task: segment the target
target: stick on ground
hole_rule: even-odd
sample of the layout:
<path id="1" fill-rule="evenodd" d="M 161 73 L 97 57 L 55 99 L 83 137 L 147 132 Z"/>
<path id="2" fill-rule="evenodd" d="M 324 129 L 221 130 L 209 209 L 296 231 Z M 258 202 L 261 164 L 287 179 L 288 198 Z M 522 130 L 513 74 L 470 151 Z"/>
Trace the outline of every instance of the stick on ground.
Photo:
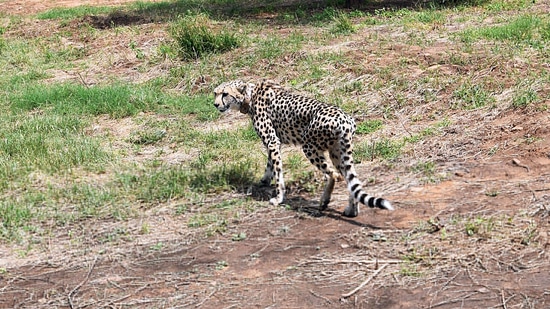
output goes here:
<path id="1" fill-rule="evenodd" d="M 386 267 L 390 264 L 384 264 L 369 277 L 364 281 L 357 287 L 353 290 L 347 293 L 342 295 L 342 298 L 347 298 L 353 295 L 357 292 L 367 284 L 375 277 Z"/>

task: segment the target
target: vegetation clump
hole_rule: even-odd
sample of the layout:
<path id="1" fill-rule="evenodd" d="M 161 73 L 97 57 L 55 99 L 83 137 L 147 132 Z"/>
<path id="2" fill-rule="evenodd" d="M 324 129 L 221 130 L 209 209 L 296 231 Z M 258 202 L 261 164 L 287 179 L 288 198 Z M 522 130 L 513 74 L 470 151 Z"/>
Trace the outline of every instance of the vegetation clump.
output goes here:
<path id="1" fill-rule="evenodd" d="M 207 15 L 202 13 L 194 15 L 186 15 L 181 17 L 172 24 L 169 29 L 170 34 L 176 42 L 178 53 L 181 58 L 187 60 L 200 58 L 205 55 L 213 53 L 222 53 L 234 49 L 240 45 L 240 41 L 236 33 L 228 30 L 224 28 L 220 29 Z"/>

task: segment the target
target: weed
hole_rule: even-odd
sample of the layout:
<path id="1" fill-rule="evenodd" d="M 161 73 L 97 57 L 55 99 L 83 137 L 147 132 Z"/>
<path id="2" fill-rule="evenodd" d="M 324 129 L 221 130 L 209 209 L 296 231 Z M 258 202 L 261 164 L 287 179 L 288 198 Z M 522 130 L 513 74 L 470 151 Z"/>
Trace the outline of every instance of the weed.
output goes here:
<path id="1" fill-rule="evenodd" d="M 427 182 L 435 182 L 434 176 L 435 174 L 436 166 L 434 162 L 430 161 L 422 161 L 424 162 L 419 162 L 410 169 L 414 172 L 423 174 L 426 179 Z"/>
<path id="2" fill-rule="evenodd" d="M 400 275 L 408 277 L 419 277 L 422 275 L 419 271 L 417 265 L 411 262 L 407 262 L 409 263 L 401 263 L 401 265 L 399 273 Z"/>
<path id="3" fill-rule="evenodd" d="M 521 244 L 526 246 L 530 244 L 535 240 L 538 235 L 538 227 L 536 223 L 536 222 L 531 221 L 528 227 L 523 230 L 523 236 L 520 242 Z"/>
<path id="4" fill-rule="evenodd" d="M 152 251 L 160 251 L 164 248 L 164 244 L 163 242 L 159 242 L 151 246 L 150 247 L 149 249 Z"/>
<path id="5" fill-rule="evenodd" d="M 214 53 L 222 53 L 240 46 L 240 40 L 236 33 L 227 29 L 218 30 L 217 25 L 206 15 L 201 13 L 194 15 L 185 15 L 173 22 L 169 29 L 169 32 L 176 42 L 180 56 L 184 59 L 197 59 L 207 54 Z"/>

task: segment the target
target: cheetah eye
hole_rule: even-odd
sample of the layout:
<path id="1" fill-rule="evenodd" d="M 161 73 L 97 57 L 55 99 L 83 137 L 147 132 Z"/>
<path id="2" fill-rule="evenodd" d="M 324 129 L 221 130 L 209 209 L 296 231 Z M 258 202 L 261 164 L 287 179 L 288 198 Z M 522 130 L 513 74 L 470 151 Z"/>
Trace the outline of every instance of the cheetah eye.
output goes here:
<path id="1" fill-rule="evenodd" d="M 222 95 L 222 97 L 224 97 L 228 96 L 228 93 L 227 92 L 223 92 Z"/>

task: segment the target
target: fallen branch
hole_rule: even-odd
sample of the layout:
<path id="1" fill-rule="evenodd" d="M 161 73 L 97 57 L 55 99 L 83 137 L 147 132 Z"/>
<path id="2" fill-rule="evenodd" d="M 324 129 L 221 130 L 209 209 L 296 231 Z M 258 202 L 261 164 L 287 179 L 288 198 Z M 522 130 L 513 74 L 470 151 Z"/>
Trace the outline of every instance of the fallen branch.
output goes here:
<path id="1" fill-rule="evenodd" d="M 72 298 L 73 294 L 87 282 L 92 272 L 95 267 L 98 257 L 96 256 L 86 276 L 83 281 L 82 281 L 74 288 L 70 291 L 67 297 L 68 299 L 69 305 L 71 309 L 74 309 L 74 306 L 72 302 Z"/>
<path id="2" fill-rule="evenodd" d="M 363 265 L 376 264 L 374 265 L 383 264 L 399 264 L 403 262 L 402 260 L 362 260 L 340 259 L 325 259 L 322 258 L 318 259 L 314 259 L 305 261 L 300 263 L 300 267 L 301 265 L 314 264 L 312 263 L 328 264 L 354 264 Z"/>
<path id="3" fill-rule="evenodd" d="M 347 298 L 353 295 L 357 292 L 367 284 L 375 277 L 386 267 L 390 264 L 384 264 L 377 270 L 368 278 L 364 281 L 357 287 L 353 290 L 347 293 L 342 295 L 342 298 Z"/>
<path id="4" fill-rule="evenodd" d="M 320 298 L 324 300 L 329 304 L 332 304 L 332 302 L 327 298 L 319 294 L 312 290 L 309 290 L 312 295 L 316 297 Z"/>

